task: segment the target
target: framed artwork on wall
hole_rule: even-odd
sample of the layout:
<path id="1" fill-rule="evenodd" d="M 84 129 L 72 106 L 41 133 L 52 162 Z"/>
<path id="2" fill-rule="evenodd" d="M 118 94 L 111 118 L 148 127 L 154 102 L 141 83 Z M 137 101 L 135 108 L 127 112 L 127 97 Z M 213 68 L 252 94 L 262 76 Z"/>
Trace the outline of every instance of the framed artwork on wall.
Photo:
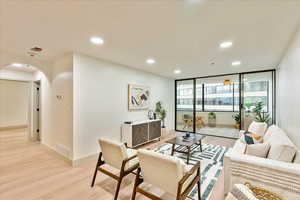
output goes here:
<path id="1" fill-rule="evenodd" d="M 128 109 L 131 110 L 138 110 L 149 109 L 150 103 L 150 88 L 147 86 L 143 86 L 139 85 L 129 84 L 128 87 Z"/>

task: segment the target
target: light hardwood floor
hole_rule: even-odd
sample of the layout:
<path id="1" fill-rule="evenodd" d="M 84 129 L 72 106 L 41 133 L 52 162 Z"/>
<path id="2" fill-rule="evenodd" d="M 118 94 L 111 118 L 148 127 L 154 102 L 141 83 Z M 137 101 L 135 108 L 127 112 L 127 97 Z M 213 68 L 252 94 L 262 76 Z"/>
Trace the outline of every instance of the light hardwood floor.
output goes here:
<path id="1" fill-rule="evenodd" d="M 72 167 L 54 152 L 43 145 L 37 143 L 27 142 L 26 130 L 22 129 L 17 130 L 0 131 L 0 199 L 3 200 L 112 200 L 115 191 L 116 183 L 113 179 L 99 173 L 94 188 L 89 187 L 91 182 L 96 160 L 87 161 L 78 167 Z M 119 196 L 119 200 L 130 200 L 132 191 L 134 176 L 130 174 L 123 182 Z M 209 143 L 218 144 L 226 146 L 232 146 L 234 141 L 225 139 L 207 137 L 204 142 Z M 212 200 L 221 200 L 220 194 L 223 188 L 222 176 L 215 188 L 214 194 Z M 153 148 L 163 143 L 164 139 L 162 141 L 144 146 L 143 148 Z M 139 195 L 137 198 L 138 200 L 147 199 Z M 176 134 L 167 136 L 171 137 Z"/>

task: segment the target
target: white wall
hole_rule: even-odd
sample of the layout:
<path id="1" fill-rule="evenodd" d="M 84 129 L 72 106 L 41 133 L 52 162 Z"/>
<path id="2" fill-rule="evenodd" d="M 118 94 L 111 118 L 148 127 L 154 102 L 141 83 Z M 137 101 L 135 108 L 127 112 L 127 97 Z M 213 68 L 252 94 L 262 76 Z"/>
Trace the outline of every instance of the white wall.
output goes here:
<path id="1" fill-rule="evenodd" d="M 15 126 L 21 126 L 28 125 L 28 117 L 29 95 L 29 82 L 34 79 L 33 73 L 18 71 L 1 68 L 0 71 L 0 81 L 1 79 L 0 88 L 0 127 Z M 24 81 L 26 82 L 7 81 L 12 80 Z"/>
<path id="2" fill-rule="evenodd" d="M 73 55 L 66 55 L 56 61 L 53 66 L 51 86 L 52 92 L 51 91 L 52 111 L 52 147 L 61 154 L 68 158 L 72 161 L 73 153 Z"/>
<path id="3" fill-rule="evenodd" d="M 107 137 L 113 139 L 120 140 L 120 133 L 121 125 L 124 121 L 131 120 L 142 120 L 147 118 L 147 111 L 128 111 L 128 84 L 136 84 L 150 86 L 151 90 L 151 108 L 154 109 L 154 106 L 157 101 L 162 101 L 167 111 L 166 127 L 173 130 L 174 122 L 174 80 L 139 71 L 115 64 L 103 61 L 82 55 L 78 54 L 74 54 L 74 105 L 74 129 L 74 158 L 79 159 L 99 152 L 98 139 L 102 137 Z"/>
<path id="4" fill-rule="evenodd" d="M 40 96 L 41 104 L 41 142 L 57 152 L 70 160 L 74 159 L 73 158 L 73 123 L 73 67 L 72 65 L 73 57 L 70 53 L 70 55 L 66 55 L 56 60 L 53 64 L 51 68 L 46 75 L 42 72 L 36 72 L 34 80 L 41 80 L 41 92 Z"/>
<path id="5" fill-rule="evenodd" d="M 29 99 L 29 82 L 14 81 L 8 80 L 1 80 L 0 78 L 0 128 L 14 127 L 19 126 L 27 126 L 28 124 L 28 119 Z"/>
<path id="6" fill-rule="evenodd" d="M 300 125 L 299 121 L 300 117 L 300 71 L 300 30 L 299 30 L 291 44 L 286 54 L 280 64 L 277 75 L 278 82 L 277 85 L 277 120 L 278 125 L 284 129 L 289 135 L 293 142 L 300 148 Z"/>

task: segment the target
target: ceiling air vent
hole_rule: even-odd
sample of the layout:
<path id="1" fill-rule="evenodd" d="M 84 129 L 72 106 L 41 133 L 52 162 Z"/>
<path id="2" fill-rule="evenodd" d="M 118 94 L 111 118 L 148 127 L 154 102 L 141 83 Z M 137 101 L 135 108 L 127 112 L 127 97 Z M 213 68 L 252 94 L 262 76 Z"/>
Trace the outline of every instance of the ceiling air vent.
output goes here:
<path id="1" fill-rule="evenodd" d="M 27 53 L 32 57 L 38 56 L 42 51 L 43 49 L 39 47 L 34 47 L 30 49 Z"/>

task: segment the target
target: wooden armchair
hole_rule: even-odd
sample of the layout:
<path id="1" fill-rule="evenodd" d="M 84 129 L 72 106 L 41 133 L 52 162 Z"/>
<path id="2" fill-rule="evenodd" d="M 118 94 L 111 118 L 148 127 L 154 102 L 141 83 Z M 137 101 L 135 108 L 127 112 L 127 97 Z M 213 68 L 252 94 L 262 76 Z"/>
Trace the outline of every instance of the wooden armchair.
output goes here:
<path id="1" fill-rule="evenodd" d="M 183 120 L 182 118 L 183 122 L 183 126 L 184 124 L 183 130 L 187 129 L 185 128 L 189 128 L 193 127 L 193 117 L 191 115 L 185 114 L 183 116 Z"/>
<path id="2" fill-rule="evenodd" d="M 132 149 L 127 149 L 123 143 L 119 143 L 117 142 L 104 139 L 100 139 L 99 142 L 102 151 L 99 156 L 93 178 L 91 186 L 92 188 L 94 185 L 98 170 L 99 171 L 100 171 L 118 181 L 118 182 L 114 198 L 114 200 L 117 200 L 122 180 L 125 176 L 131 173 L 138 168 L 139 164 L 137 157 L 137 151 Z M 105 169 L 101 167 L 106 164 L 119 170 L 119 175 L 116 175 L 106 169 Z"/>
<path id="3" fill-rule="evenodd" d="M 200 161 L 195 165 L 191 167 L 187 166 L 183 161 L 175 157 L 165 155 L 151 151 L 145 150 L 138 150 L 138 157 L 140 161 L 140 168 L 138 168 L 138 173 L 137 173 L 132 196 L 132 200 L 135 200 L 136 193 L 140 193 L 149 198 L 155 200 L 162 200 L 161 198 L 141 188 L 143 182 L 154 186 L 160 188 L 165 191 L 176 197 L 176 200 L 184 200 L 191 191 L 197 183 L 198 189 L 198 199 L 201 200 L 200 185 Z M 142 174 L 143 177 L 141 177 L 141 172 Z"/>
<path id="4" fill-rule="evenodd" d="M 201 116 L 196 116 L 196 126 L 197 128 L 201 128 L 204 127 L 205 123 L 204 125 L 204 118 Z"/>

